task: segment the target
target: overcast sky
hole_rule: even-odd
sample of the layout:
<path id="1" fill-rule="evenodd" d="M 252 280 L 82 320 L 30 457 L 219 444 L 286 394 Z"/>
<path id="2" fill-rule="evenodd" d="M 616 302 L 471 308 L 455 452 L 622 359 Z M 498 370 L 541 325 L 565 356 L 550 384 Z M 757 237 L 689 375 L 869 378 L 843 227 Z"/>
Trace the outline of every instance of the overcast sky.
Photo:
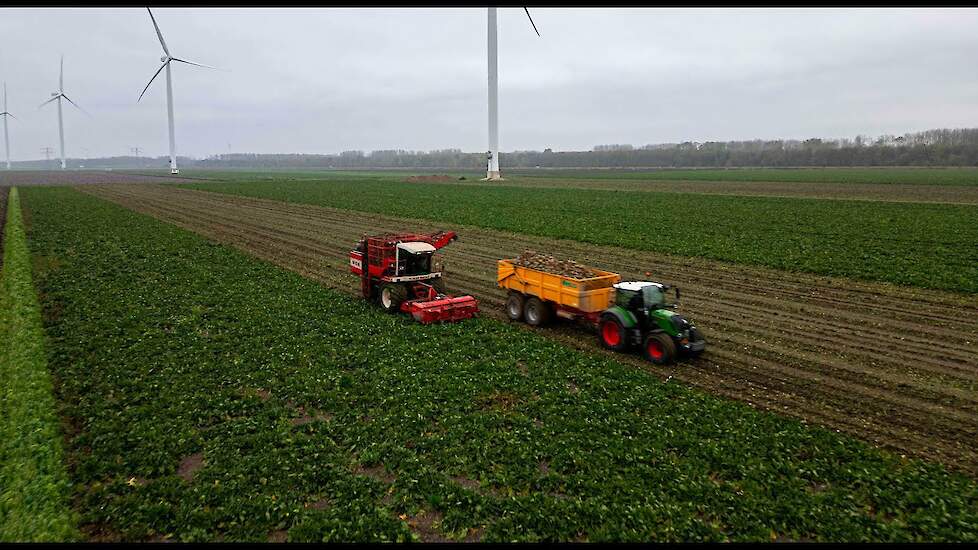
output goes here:
<path id="1" fill-rule="evenodd" d="M 839 137 L 978 125 L 978 9 L 630 9 L 530 8 L 543 38 L 537 38 L 520 8 L 499 8 L 500 150 L 582 150 L 604 143 L 648 143 L 766 138 Z M 346 150 L 459 148 L 471 152 L 487 150 L 486 10 L 482 8 L 372 9 L 220 9 L 160 8 L 153 11 L 173 56 L 223 68 L 222 72 L 175 63 L 173 74 L 178 154 L 200 157 L 227 151 L 333 153 Z M 18 160 L 40 158 L 42 146 L 58 147 L 56 105 L 37 108 L 57 87 L 59 55 L 65 54 L 65 93 L 92 114 L 90 118 L 66 104 L 64 119 L 68 157 L 124 155 L 135 145 L 152 156 L 167 154 L 165 82 L 162 74 L 138 104 L 135 99 L 160 64 L 161 48 L 145 8 L 4 9 L 0 9 L 0 77 L 8 85 L 12 158 Z"/>

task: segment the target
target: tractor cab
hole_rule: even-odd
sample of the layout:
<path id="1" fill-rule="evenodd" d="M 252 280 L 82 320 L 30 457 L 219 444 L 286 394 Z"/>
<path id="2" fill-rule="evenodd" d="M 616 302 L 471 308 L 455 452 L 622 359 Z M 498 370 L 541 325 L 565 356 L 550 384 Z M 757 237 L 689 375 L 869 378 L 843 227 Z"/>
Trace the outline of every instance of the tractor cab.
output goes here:
<path id="1" fill-rule="evenodd" d="M 433 245 L 425 242 L 415 241 L 411 242 L 401 242 L 397 244 L 396 249 L 395 260 L 396 270 L 395 277 L 417 275 L 424 275 L 432 272 L 432 258 L 436 249 Z"/>
<path id="2" fill-rule="evenodd" d="M 615 300 L 617 305 L 631 311 L 649 313 L 658 309 L 666 309 L 675 307 L 676 303 L 670 304 L 666 303 L 666 294 L 670 287 L 656 282 L 636 281 L 631 281 L 614 284 L 616 291 Z M 679 302 L 679 291 L 678 286 L 675 290 L 676 302 Z"/>

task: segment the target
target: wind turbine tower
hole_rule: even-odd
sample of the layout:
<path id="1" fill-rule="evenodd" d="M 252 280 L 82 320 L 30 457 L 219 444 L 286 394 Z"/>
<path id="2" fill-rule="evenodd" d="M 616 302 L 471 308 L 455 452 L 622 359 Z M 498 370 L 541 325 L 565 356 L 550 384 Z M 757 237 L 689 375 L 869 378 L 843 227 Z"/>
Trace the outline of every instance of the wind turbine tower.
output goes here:
<path id="1" fill-rule="evenodd" d="M 66 162 L 64 138 L 63 118 L 62 107 L 62 99 L 66 100 L 80 110 L 84 112 L 84 110 L 74 102 L 64 93 L 63 86 L 63 54 L 61 60 L 59 78 L 59 88 L 57 92 L 51 92 L 51 98 L 40 105 L 39 108 L 53 101 L 57 101 L 59 130 L 60 150 L 61 155 L 60 164 L 62 170 L 66 169 Z"/>
<path id="2" fill-rule="evenodd" d="M 207 68 L 214 69 L 213 67 L 173 57 L 170 53 L 160 30 L 150 9 L 147 7 L 157 35 L 165 55 L 160 58 L 163 63 L 150 80 L 140 95 L 137 101 L 138 102 L 155 79 L 164 68 L 166 71 L 166 93 L 168 120 L 170 159 L 170 166 L 171 174 L 180 174 L 177 165 L 174 126 L 174 115 L 171 70 L 171 62 L 174 61 Z"/>
<path id="3" fill-rule="evenodd" d="M 4 82 L 3 89 L 3 111 L 0 115 L 3 117 L 4 135 L 6 158 L 6 169 L 11 170 L 10 150 L 8 128 L 8 123 L 7 121 L 8 117 L 13 117 L 13 115 L 8 112 L 7 103 L 7 95 L 6 82 Z"/>
<path id="4" fill-rule="evenodd" d="M 487 176 L 484 180 L 502 180 L 499 167 L 498 134 L 498 81 L 497 58 L 497 8 L 489 6 L 488 11 L 488 112 L 489 144 Z M 527 8 L 523 8 L 538 38 L 540 34 L 531 17 Z"/>

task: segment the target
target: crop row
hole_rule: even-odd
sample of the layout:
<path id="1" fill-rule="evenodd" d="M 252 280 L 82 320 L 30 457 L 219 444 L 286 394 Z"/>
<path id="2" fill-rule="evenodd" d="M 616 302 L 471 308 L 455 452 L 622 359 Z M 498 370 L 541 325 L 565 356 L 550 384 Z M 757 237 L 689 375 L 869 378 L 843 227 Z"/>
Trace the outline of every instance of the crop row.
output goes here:
<path id="1" fill-rule="evenodd" d="M 553 177 L 566 178 L 647 180 L 652 181 L 709 181 L 827 183 L 880 184 L 946 185 L 978 186 L 978 169 L 971 168 L 741 168 L 726 169 L 663 169 L 657 170 L 635 169 L 602 170 L 590 169 L 568 170 L 557 169 L 539 170 L 521 169 L 509 170 L 506 174 L 530 177 Z"/>
<path id="2" fill-rule="evenodd" d="M 74 539 L 77 535 L 68 503 L 70 488 L 65 470 L 59 427 L 45 355 L 39 306 L 32 286 L 30 256 L 27 247 L 17 191 L 15 187 L 10 193 L 10 201 L 2 200 L 0 206 L 8 206 L 3 243 L 3 261 L 0 273 L 0 399 L 0 542 L 60 542 Z"/>
<path id="3" fill-rule="evenodd" d="M 421 326 L 177 228 L 68 189 L 36 188 L 25 191 L 33 216 L 31 243 L 37 262 L 51 356 L 65 415 L 80 429 L 69 444 L 76 499 L 88 533 L 95 538 L 209 540 L 386 540 L 464 538 L 487 540 L 978 540 L 978 485 L 931 463 L 902 459 L 845 436 L 697 392 L 605 358 L 565 348 L 518 327 L 485 318 L 452 325 Z"/>
<path id="4" fill-rule="evenodd" d="M 184 184 L 188 188 L 464 224 L 528 234 L 727 261 L 822 274 L 965 292 L 978 292 L 978 224 L 978 206 L 724 196 L 670 193 L 522 187 L 461 186 L 417 183 L 391 183 L 388 178 L 320 181 L 270 179 L 255 181 L 244 175 L 230 181 Z"/>

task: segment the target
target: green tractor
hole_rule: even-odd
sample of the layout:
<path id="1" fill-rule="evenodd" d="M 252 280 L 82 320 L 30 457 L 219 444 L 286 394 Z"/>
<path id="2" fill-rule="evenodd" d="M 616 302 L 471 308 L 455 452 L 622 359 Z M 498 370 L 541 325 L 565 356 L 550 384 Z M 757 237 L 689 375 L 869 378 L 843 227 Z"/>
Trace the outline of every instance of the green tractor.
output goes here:
<path id="1" fill-rule="evenodd" d="M 653 282 L 631 281 L 613 284 L 616 291 L 614 303 L 600 314 L 598 322 L 598 338 L 603 347 L 617 351 L 624 351 L 631 347 L 640 347 L 645 357 L 654 364 L 668 364 L 680 355 L 697 356 L 705 349 L 705 341 L 700 331 L 689 321 L 673 311 L 679 300 L 679 288 L 675 288 L 675 303 L 670 304 L 665 301 L 669 286 Z"/>

